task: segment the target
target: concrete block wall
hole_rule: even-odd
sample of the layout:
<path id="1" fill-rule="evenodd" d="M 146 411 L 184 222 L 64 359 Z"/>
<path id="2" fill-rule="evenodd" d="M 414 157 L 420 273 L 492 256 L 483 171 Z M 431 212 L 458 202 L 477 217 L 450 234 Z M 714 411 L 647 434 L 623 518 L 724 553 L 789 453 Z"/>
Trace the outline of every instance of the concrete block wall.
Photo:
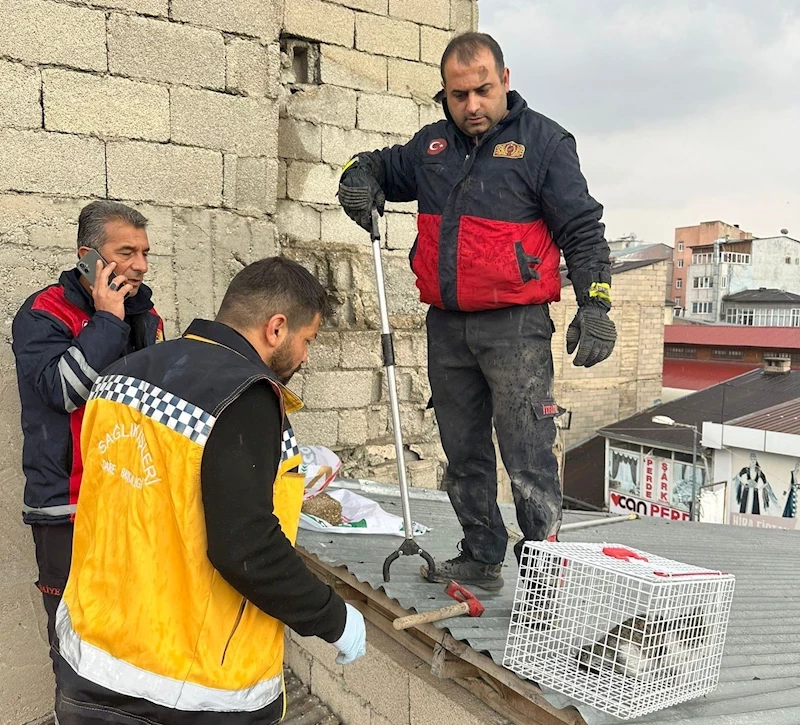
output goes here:
<path id="1" fill-rule="evenodd" d="M 443 116 L 432 98 L 442 86 L 438 67 L 442 51 L 454 33 L 477 27 L 477 3 L 456 0 L 411 1 L 407 0 L 299 0 L 286 4 L 283 30 L 285 36 L 278 139 L 280 178 L 276 217 L 281 250 L 311 268 L 327 284 L 336 313 L 311 354 L 309 368 L 291 383 L 306 403 L 306 409 L 292 418 L 300 439 L 331 447 L 343 458 L 345 474 L 396 481 L 395 457 L 388 417 L 388 400 L 380 350 L 379 321 L 370 237 L 343 214 L 335 196 L 342 165 L 357 152 L 406 142 L 421 126 Z M 410 481 L 415 486 L 438 487 L 442 457 L 432 413 L 425 409 L 430 395 L 426 373 L 426 342 L 423 327 L 424 312 L 406 259 L 416 234 L 415 204 L 389 204 L 381 225 L 384 264 L 391 322 L 396 330 L 397 376 Z M 299 79 L 287 43 L 308 42 L 307 56 L 317 60 L 312 73 Z"/>
<path id="2" fill-rule="evenodd" d="M 465 689 L 450 681 L 437 678 L 430 673 L 430 667 L 371 624 L 367 622 L 367 637 L 368 647 L 366 656 L 351 666 L 335 665 L 336 649 L 318 638 L 303 638 L 291 632 L 287 633 L 285 662 L 300 680 L 347 725 L 509 725 L 509 721 L 497 714 Z"/>

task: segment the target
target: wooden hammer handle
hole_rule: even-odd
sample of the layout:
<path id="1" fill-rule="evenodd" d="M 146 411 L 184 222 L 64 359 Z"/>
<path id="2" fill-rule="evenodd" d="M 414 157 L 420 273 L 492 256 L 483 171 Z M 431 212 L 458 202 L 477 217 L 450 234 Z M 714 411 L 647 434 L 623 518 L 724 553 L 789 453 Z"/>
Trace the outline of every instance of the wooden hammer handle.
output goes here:
<path id="1" fill-rule="evenodd" d="M 464 602 L 428 612 L 416 614 L 398 618 L 393 621 L 393 627 L 397 630 L 404 630 L 420 624 L 434 622 L 469 613 L 469 604 Z"/>

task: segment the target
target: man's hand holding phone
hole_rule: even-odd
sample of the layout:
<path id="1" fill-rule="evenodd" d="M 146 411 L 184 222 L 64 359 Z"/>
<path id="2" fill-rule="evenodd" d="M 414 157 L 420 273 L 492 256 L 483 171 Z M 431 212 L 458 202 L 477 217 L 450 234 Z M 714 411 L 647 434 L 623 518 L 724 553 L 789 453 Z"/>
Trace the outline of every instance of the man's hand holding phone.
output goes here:
<path id="1" fill-rule="evenodd" d="M 116 316 L 123 321 L 125 317 L 124 303 L 127 296 L 133 289 L 132 285 L 128 284 L 125 275 L 114 276 L 114 271 L 117 263 L 113 262 L 104 265 L 101 260 L 96 260 L 95 281 L 90 287 L 96 311 L 106 311 Z"/>

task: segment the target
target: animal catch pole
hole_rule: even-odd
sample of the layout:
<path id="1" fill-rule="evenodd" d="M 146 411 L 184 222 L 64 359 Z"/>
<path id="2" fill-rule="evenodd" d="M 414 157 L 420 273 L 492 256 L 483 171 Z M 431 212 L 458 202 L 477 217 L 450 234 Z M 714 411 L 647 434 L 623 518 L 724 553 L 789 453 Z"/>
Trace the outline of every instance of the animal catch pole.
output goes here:
<path id="1" fill-rule="evenodd" d="M 390 399 L 391 413 L 401 497 L 405 540 L 396 551 L 389 555 L 383 564 L 383 578 L 387 583 L 390 579 L 390 565 L 401 556 L 410 556 L 419 555 L 425 559 L 431 572 L 435 571 L 435 563 L 431 555 L 419 546 L 414 538 L 410 507 L 399 407 L 396 384 L 393 336 L 389 323 L 380 241 L 379 218 L 377 209 L 373 209 L 371 238 L 373 250 L 381 325 L 381 336 L 383 359 L 387 377 L 387 385 Z"/>

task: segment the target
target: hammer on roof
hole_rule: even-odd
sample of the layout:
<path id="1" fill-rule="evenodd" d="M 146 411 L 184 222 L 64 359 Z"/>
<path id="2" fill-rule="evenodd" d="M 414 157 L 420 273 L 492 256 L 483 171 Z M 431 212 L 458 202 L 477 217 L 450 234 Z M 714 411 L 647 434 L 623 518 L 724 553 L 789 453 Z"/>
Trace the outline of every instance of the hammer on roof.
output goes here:
<path id="1" fill-rule="evenodd" d="M 467 589 L 456 582 L 452 580 L 445 590 L 446 594 L 460 603 L 431 611 L 398 618 L 393 621 L 393 627 L 397 630 L 404 630 L 420 624 L 434 622 L 466 614 L 471 617 L 480 617 L 486 609 L 477 598 Z"/>

